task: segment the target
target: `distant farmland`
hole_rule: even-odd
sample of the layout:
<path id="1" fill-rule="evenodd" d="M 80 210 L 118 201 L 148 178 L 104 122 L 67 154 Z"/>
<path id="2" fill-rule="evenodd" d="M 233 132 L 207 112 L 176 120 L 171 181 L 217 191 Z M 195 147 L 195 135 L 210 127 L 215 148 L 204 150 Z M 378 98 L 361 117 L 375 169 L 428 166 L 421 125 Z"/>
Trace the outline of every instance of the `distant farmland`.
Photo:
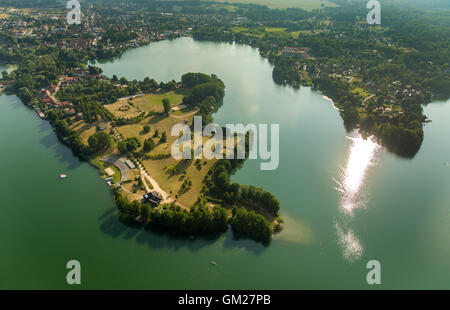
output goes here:
<path id="1" fill-rule="evenodd" d="M 324 6 L 335 7 L 337 6 L 337 4 L 330 2 L 326 0 L 213 0 L 217 2 L 240 3 L 246 3 L 264 5 L 270 8 L 301 8 L 306 10 L 310 10 L 320 8 L 322 3 Z"/>

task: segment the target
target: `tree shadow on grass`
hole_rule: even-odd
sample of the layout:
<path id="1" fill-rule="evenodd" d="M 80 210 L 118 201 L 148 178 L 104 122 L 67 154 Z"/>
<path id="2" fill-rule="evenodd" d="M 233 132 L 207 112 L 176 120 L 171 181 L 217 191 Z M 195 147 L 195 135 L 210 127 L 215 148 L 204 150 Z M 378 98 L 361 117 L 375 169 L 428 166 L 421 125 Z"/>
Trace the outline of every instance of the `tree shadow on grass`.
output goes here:
<path id="1" fill-rule="evenodd" d="M 159 122 L 165 118 L 167 117 L 161 113 L 159 114 L 155 114 L 148 122 L 148 124 L 155 124 Z"/>

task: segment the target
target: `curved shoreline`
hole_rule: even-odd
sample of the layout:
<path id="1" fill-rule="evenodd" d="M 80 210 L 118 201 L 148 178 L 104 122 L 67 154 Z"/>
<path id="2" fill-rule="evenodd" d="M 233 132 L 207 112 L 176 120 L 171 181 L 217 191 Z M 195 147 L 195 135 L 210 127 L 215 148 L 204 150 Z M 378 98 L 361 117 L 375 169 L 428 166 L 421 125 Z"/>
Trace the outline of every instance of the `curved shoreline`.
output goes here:
<path id="1" fill-rule="evenodd" d="M 339 111 L 340 111 L 342 110 L 337 107 L 336 106 L 333 100 L 330 98 L 324 95 L 323 94 L 322 98 L 330 102 L 334 108 L 335 109 Z"/>

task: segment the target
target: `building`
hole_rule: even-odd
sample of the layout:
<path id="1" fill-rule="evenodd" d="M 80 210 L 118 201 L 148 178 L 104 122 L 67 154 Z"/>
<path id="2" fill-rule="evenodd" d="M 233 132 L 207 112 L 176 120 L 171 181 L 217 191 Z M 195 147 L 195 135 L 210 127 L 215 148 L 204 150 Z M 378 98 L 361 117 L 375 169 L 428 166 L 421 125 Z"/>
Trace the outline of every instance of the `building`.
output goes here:
<path id="1" fill-rule="evenodd" d="M 57 108 L 61 109 L 66 108 L 70 106 L 69 102 L 65 101 L 63 102 L 58 102 L 55 104 Z"/>
<path id="2" fill-rule="evenodd" d="M 136 168 L 134 164 L 131 160 L 128 159 L 124 161 L 127 166 L 131 169 L 135 169 Z"/>
<path id="3" fill-rule="evenodd" d="M 154 204 L 159 204 L 162 200 L 162 196 L 159 192 L 155 191 L 152 191 L 148 193 L 144 195 L 143 194 L 144 201 L 147 202 Z"/>
<path id="4" fill-rule="evenodd" d="M 284 48 L 282 51 L 282 56 L 285 57 L 308 58 L 309 57 L 306 51 L 306 48 L 290 47 L 284 47 Z"/>

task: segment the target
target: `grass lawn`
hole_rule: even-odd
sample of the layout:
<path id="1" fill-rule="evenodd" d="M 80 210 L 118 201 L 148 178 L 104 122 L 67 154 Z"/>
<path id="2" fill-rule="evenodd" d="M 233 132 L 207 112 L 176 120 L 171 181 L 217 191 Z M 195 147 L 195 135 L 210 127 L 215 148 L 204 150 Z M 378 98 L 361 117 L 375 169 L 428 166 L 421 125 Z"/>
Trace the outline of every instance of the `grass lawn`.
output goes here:
<path id="1" fill-rule="evenodd" d="M 295 39 L 297 39 L 299 36 L 301 32 L 302 31 L 297 31 L 293 32 L 290 32 L 291 36 Z"/>
<path id="2" fill-rule="evenodd" d="M 329 25 L 331 24 L 331 21 L 329 20 L 322 20 L 321 19 L 320 24 Z"/>
<path id="3" fill-rule="evenodd" d="M 97 132 L 96 127 L 95 125 L 85 130 L 80 134 L 80 138 L 81 140 L 84 144 L 88 145 L 88 141 L 89 137 Z"/>
<path id="4" fill-rule="evenodd" d="M 70 128 L 74 130 L 75 130 L 80 133 L 85 128 L 87 128 L 87 124 L 83 121 L 85 120 L 78 120 L 80 121 L 76 121 L 70 125 Z"/>
<path id="5" fill-rule="evenodd" d="M 187 113 L 190 113 L 196 111 L 196 109 L 193 109 L 189 107 L 185 107 L 178 110 L 170 112 L 174 115 L 181 116 L 182 116 Z"/>
<path id="6" fill-rule="evenodd" d="M 118 183 L 121 179 L 121 175 L 120 170 L 113 165 L 112 165 L 105 163 L 104 164 L 105 169 L 110 168 L 114 171 L 114 175 L 112 175 L 114 184 L 115 183 Z M 106 178 L 108 177 L 105 173 L 104 177 Z"/>
<path id="7" fill-rule="evenodd" d="M 237 33 L 245 31 L 247 31 L 250 29 L 246 27 L 232 27 L 231 29 L 233 33 Z"/>
<path id="8" fill-rule="evenodd" d="M 163 190 L 169 194 L 183 206 L 189 208 L 196 202 L 201 190 L 203 186 L 203 180 L 210 168 L 214 164 L 215 160 L 202 160 L 199 170 L 195 163 L 195 159 L 189 166 L 186 161 L 178 161 L 171 157 L 162 159 L 145 159 L 142 161 L 150 176 L 156 180 Z M 167 117 L 160 115 L 155 115 L 147 117 L 137 124 L 133 124 L 116 127 L 117 131 L 121 133 L 124 138 L 136 137 L 143 143 L 147 138 L 152 138 L 157 146 L 149 153 L 150 155 L 167 154 L 171 152 L 171 147 L 173 143 L 179 137 L 171 135 L 172 128 L 177 124 L 183 123 L 192 124 L 195 111 L 187 109 L 182 109 L 172 113 Z M 146 107 L 156 111 L 155 107 L 162 109 L 162 98 L 168 97 L 171 101 L 172 105 L 178 104 L 186 93 L 186 91 L 181 90 L 163 94 L 151 95 L 147 95 L 139 98 L 135 98 L 133 102 L 136 107 Z M 124 194 L 131 200 L 140 200 L 145 191 L 138 187 L 138 182 L 133 180 L 137 172 L 136 169 L 131 172 L 130 181 L 123 184 Z M 88 137 L 96 132 L 96 127 L 99 123 L 92 124 L 88 124 L 81 120 L 73 123 L 70 127 L 79 132 L 81 140 L 87 144 Z M 106 167 L 111 167 L 115 173 L 113 177 L 116 182 L 120 180 L 120 172 L 113 166 L 103 163 L 97 165 L 102 172 Z M 190 188 L 187 192 L 181 192 L 181 187 L 186 177 L 193 182 Z M 177 172 L 173 175 L 167 171 L 167 166 L 172 166 L 177 167 Z M 159 143 L 161 136 L 164 131 L 167 136 L 167 143 Z M 125 102 L 120 102 L 113 105 L 116 109 L 121 105 L 129 105 Z M 149 133 L 144 133 L 143 129 L 145 125 L 149 125 L 150 129 Z M 109 154 L 117 152 L 116 148 L 107 151 Z M 154 137 L 156 129 L 159 132 L 158 137 Z M 128 118 L 131 116 L 125 113 L 123 116 Z M 108 133 L 109 128 L 105 129 Z M 180 197 L 175 198 L 176 194 Z M 127 113 L 133 113 L 128 110 Z M 182 173 L 186 170 L 186 174 Z"/>
<path id="9" fill-rule="evenodd" d="M 358 93 L 364 97 L 365 98 L 367 98 L 370 94 L 368 92 L 361 88 L 356 88 L 351 91 L 351 92 L 356 94 L 357 93 Z"/>
<path id="10" fill-rule="evenodd" d="M 132 201 L 134 200 L 138 200 L 138 201 L 142 200 L 142 196 L 146 193 L 146 190 L 141 188 L 139 184 L 135 179 L 139 172 L 135 169 L 131 170 L 130 171 L 130 181 L 122 183 L 122 186 L 127 195 L 128 199 Z"/>
<path id="11" fill-rule="evenodd" d="M 116 127 L 118 131 L 122 134 L 125 139 L 127 138 L 136 137 L 141 140 L 142 144 L 146 139 L 153 137 L 157 129 L 159 133 L 159 137 L 154 138 L 155 143 L 158 142 L 163 132 L 166 132 L 167 137 L 170 144 L 178 138 L 176 137 L 171 137 L 171 131 L 173 127 L 177 124 L 183 123 L 184 119 L 181 115 L 181 119 L 173 117 L 165 117 L 158 115 L 146 118 L 137 124 L 133 124 Z M 146 135 L 143 131 L 143 127 L 146 125 L 150 126 L 150 132 L 146 133 Z M 187 117 L 188 121 L 193 119 L 193 115 Z"/>
<path id="12" fill-rule="evenodd" d="M 104 105 L 105 108 L 112 113 L 115 117 L 120 118 L 120 117 L 129 118 L 135 117 L 142 113 L 142 111 L 138 108 L 136 106 L 132 106 L 127 103 L 127 100 L 120 100 L 112 104 Z M 134 99 L 133 103 L 138 99 Z"/>
<path id="13" fill-rule="evenodd" d="M 171 194 L 172 198 L 176 199 L 179 203 L 188 208 L 192 206 L 196 202 L 201 190 L 203 186 L 203 179 L 217 160 L 217 159 L 208 160 L 206 159 L 201 159 L 197 168 L 196 161 L 198 160 L 194 159 L 189 166 L 185 161 L 178 161 L 171 157 L 163 159 L 149 159 L 143 160 L 143 164 L 149 173 L 167 193 Z M 168 143 L 160 145 L 151 152 L 152 155 L 161 154 L 170 152 L 170 148 L 176 137 L 174 137 Z M 189 191 L 184 193 L 180 193 L 181 186 L 186 178 L 192 181 L 192 185 Z M 176 167 L 177 172 L 173 175 L 168 172 L 167 167 L 170 166 Z M 233 148 L 227 149 L 224 142 L 224 159 L 227 150 L 232 152 Z M 210 137 L 203 137 L 203 146 L 209 138 Z M 178 194 L 178 199 L 174 196 Z M 185 170 L 186 174 L 181 173 Z"/>
<path id="14" fill-rule="evenodd" d="M 187 166 L 185 176 L 180 170 L 173 175 L 168 172 L 166 168 L 169 166 L 180 167 L 178 168 L 184 167 L 185 162 L 177 161 L 171 157 L 166 159 L 154 160 L 151 159 L 143 161 L 144 166 L 149 172 L 150 176 L 156 180 L 161 187 L 175 199 L 175 195 L 179 195 L 177 201 L 184 206 L 189 208 L 196 202 L 203 185 L 203 180 L 207 173 L 216 160 L 202 160 L 201 170 L 198 169 L 195 164 L 195 159 L 191 164 Z M 186 178 L 188 178 L 193 182 L 190 190 L 182 194 L 179 193 L 181 186 Z M 202 164 L 206 161 L 206 165 Z"/>
<path id="15" fill-rule="evenodd" d="M 270 8 L 299 8 L 307 10 L 317 9 L 321 7 L 321 3 L 328 7 L 336 7 L 337 5 L 333 3 L 326 0 L 226 0 L 226 2 L 231 3 L 245 3 L 263 5 L 267 6 Z M 225 2 L 222 0 L 214 0 L 217 2 Z"/>
<path id="16" fill-rule="evenodd" d="M 267 32 L 282 32 L 286 30 L 286 28 L 280 28 L 270 27 L 266 27 L 265 30 Z"/>
<path id="17" fill-rule="evenodd" d="M 239 27 L 232 27 L 231 29 L 233 33 L 241 33 L 245 34 L 249 36 L 253 36 L 255 37 L 262 38 L 266 33 L 265 29 L 261 28 L 257 28 Z M 269 29 L 283 29 L 281 28 L 266 28 Z M 283 30 L 278 30 L 280 31 L 271 31 L 272 32 L 280 32 Z M 271 32 L 269 31 L 267 31 L 267 32 Z"/>
<path id="18" fill-rule="evenodd" d="M 141 97 L 135 98 L 131 101 L 135 104 L 135 106 L 142 110 L 147 112 L 152 111 L 159 112 L 163 111 L 163 107 L 162 100 L 165 98 L 169 99 L 171 106 L 181 103 L 183 99 L 184 95 L 182 90 L 178 91 L 159 94 L 148 94 Z"/>
<path id="19" fill-rule="evenodd" d="M 209 8 L 220 10 L 224 9 L 228 11 L 229 12 L 235 12 L 238 8 L 236 6 L 223 4 L 212 4 Z"/>
<path id="20" fill-rule="evenodd" d="M 106 123 L 98 122 L 90 124 L 87 123 L 83 120 L 79 121 L 77 121 L 70 125 L 70 128 L 77 131 L 80 135 L 80 139 L 84 144 L 88 145 L 88 139 L 89 137 L 97 132 L 97 126 L 103 125 L 106 127 L 105 132 L 109 133 L 110 129 L 109 125 Z"/>

